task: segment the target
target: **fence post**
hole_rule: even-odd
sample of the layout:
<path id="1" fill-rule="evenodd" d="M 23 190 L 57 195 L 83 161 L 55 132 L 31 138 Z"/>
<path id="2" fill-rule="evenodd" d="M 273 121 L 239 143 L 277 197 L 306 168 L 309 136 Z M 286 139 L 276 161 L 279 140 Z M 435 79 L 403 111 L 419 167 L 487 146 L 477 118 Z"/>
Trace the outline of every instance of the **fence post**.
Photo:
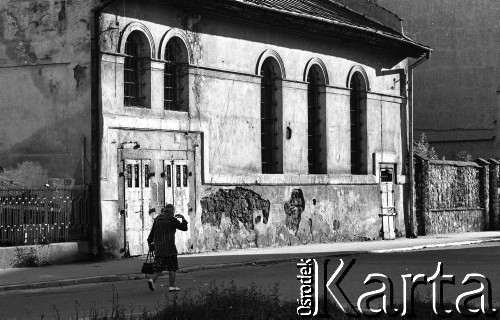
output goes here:
<path id="1" fill-rule="evenodd" d="M 491 159 L 487 160 L 491 163 L 489 167 L 490 171 L 489 175 L 490 179 L 490 186 L 489 190 L 490 202 L 490 230 L 498 230 L 500 226 L 499 225 L 499 207 L 498 186 L 499 188 L 498 180 L 499 176 L 500 162 L 494 159 L 489 158 Z"/>
<path id="2" fill-rule="evenodd" d="M 411 218 L 416 220 L 415 227 L 416 227 L 417 235 L 426 235 L 426 227 L 430 206 L 430 196 L 429 163 L 429 159 L 420 155 L 415 155 L 414 159 L 415 163 L 415 168 L 414 172 L 415 176 L 414 192 L 414 214 Z M 411 233 L 415 234 L 414 229 Z"/>
<path id="3" fill-rule="evenodd" d="M 489 183 L 489 167 L 490 163 L 484 159 L 479 158 L 473 162 L 476 162 L 481 168 L 479 169 L 480 189 L 480 193 L 481 205 L 484 209 L 483 214 L 483 230 L 488 230 L 490 223 L 489 200 L 489 190 L 490 192 Z"/>

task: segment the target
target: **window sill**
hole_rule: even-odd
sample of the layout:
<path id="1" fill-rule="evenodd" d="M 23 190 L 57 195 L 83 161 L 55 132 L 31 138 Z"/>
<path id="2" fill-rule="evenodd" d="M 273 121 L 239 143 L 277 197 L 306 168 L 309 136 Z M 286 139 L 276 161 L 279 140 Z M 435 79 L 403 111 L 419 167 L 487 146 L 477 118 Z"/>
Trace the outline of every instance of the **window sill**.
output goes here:
<path id="1" fill-rule="evenodd" d="M 202 183 L 212 185 L 277 185 L 275 186 L 283 185 L 374 185 L 378 184 L 374 175 L 352 175 L 348 174 L 344 175 L 310 175 L 306 174 L 302 175 L 298 174 L 243 174 L 215 174 L 207 173 Z"/>

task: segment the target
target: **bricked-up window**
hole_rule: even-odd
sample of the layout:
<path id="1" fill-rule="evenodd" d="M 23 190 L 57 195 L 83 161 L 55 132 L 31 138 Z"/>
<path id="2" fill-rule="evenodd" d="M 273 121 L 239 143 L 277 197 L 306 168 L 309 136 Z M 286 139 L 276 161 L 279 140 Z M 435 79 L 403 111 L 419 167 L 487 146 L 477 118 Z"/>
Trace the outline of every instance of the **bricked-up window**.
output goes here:
<path id="1" fill-rule="evenodd" d="M 261 69 L 261 74 L 262 78 L 261 83 L 261 147 L 262 173 L 271 174 L 282 173 L 282 135 L 281 112 L 281 97 L 278 96 L 281 92 L 281 76 L 279 68 L 272 58 L 268 58 L 264 62 Z"/>
<path id="2" fill-rule="evenodd" d="M 167 44 L 165 48 L 164 61 L 165 59 L 164 82 L 164 110 L 183 111 L 188 111 L 187 103 L 188 101 L 188 67 L 187 50 L 183 42 L 174 36 Z"/>
<path id="3" fill-rule="evenodd" d="M 313 66 L 310 70 L 307 77 L 308 87 L 308 170 L 309 174 L 322 174 L 326 173 L 326 130 L 325 121 L 326 115 L 325 110 L 324 91 L 322 94 L 321 90 L 325 85 L 324 77 L 316 66 Z"/>
<path id="4" fill-rule="evenodd" d="M 362 75 L 358 72 L 355 72 L 351 79 L 350 86 L 351 90 L 350 105 L 350 134 L 351 156 L 351 174 L 366 174 L 367 169 L 366 148 L 367 139 L 366 134 L 366 84 Z"/>

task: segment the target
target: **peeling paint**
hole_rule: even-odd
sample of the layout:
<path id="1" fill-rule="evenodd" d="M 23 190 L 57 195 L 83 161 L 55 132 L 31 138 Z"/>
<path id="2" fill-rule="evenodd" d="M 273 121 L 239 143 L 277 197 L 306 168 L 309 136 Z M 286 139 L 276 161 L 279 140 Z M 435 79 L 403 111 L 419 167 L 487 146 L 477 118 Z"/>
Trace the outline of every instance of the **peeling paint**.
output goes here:
<path id="1" fill-rule="evenodd" d="M 285 214 L 287 215 L 286 220 L 286 226 L 291 229 L 297 233 L 301 219 L 301 215 L 304 210 L 305 206 L 305 202 L 302 191 L 301 189 L 293 189 L 292 192 L 291 197 L 289 201 L 285 202 L 284 207 Z"/>
<path id="2" fill-rule="evenodd" d="M 262 216 L 258 221 L 262 220 L 264 224 L 267 224 L 269 216 L 270 204 L 268 200 L 262 199 L 260 195 L 251 190 L 239 187 L 228 190 L 221 189 L 211 196 L 202 198 L 200 201 L 202 208 L 202 214 L 201 218 L 202 224 L 210 224 L 217 227 L 221 226 L 222 217 L 229 217 L 233 226 L 239 226 L 240 221 L 247 230 L 254 230 L 254 211 L 261 210 Z"/>

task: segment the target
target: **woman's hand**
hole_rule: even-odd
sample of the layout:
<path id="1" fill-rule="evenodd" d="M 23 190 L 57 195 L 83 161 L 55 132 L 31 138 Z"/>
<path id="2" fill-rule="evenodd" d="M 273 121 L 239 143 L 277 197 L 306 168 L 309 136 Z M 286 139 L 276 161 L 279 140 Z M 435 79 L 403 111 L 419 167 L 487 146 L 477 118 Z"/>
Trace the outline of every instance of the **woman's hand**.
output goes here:
<path id="1" fill-rule="evenodd" d="M 180 218 L 184 220 L 185 220 L 184 216 L 181 214 L 177 214 L 173 217 L 178 218 Z"/>

